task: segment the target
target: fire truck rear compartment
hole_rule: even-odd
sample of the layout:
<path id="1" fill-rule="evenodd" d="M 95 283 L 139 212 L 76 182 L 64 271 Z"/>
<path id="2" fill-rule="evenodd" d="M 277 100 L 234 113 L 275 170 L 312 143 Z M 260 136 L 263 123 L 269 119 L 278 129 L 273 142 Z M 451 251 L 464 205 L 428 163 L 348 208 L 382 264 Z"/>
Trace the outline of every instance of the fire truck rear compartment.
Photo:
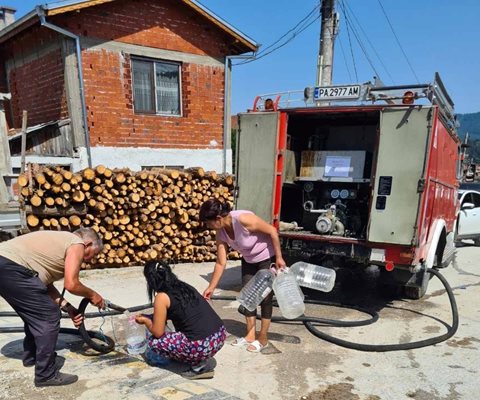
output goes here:
<path id="1" fill-rule="evenodd" d="M 375 150 L 377 146 L 380 115 L 378 109 L 367 112 L 341 112 L 307 113 L 294 112 L 288 115 L 287 140 L 287 150 L 285 156 L 285 165 L 283 173 L 282 200 L 280 218 L 282 222 L 296 222 L 302 229 L 295 234 L 301 236 L 304 232 L 311 240 L 312 234 L 319 237 L 332 236 L 365 240 L 369 215 L 372 186 L 372 168 L 375 158 Z M 287 229 L 292 226 L 283 224 Z"/>

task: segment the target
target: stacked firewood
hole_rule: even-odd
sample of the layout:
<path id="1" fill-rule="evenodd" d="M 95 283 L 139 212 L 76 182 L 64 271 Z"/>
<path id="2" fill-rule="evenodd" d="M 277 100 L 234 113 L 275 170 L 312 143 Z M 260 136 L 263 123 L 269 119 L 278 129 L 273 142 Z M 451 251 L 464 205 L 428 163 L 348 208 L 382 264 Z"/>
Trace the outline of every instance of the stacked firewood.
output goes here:
<path id="1" fill-rule="evenodd" d="M 223 201 L 233 203 L 233 176 L 226 174 L 220 175 L 212 171 L 206 172 L 200 167 L 183 170 L 163 169 L 153 169 L 134 172 L 128 169 L 110 169 L 100 165 L 95 168 L 87 168 L 77 173 L 73 173 L 58 166 L 50 167 L 32 166 L 27 173 L 20 176 L 18 182 L 21 189 L 21 200 L 24 207 L 29 230 L 48 229 L 73 231 L 81 226 L 93 228 L 103 239 L 104 249 L 91 267 L 137 265 L 142 262 L 153 259 L 164 259 L 179 262 L 193 262 L 212 261 L 216 258 L 215 231 L 206 230 L 198 220 L 199 209 L 202 203 L 210 198 L 217 198 Z M 230 258 L 236 258 L 239 254 L 231 253 Z"/>

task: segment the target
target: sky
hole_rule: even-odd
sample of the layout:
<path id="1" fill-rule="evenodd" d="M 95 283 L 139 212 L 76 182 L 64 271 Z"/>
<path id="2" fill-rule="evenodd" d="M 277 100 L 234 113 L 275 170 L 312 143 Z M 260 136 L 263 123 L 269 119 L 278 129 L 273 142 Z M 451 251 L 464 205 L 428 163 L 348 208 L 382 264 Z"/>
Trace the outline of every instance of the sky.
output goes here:
<path id="1" fill-rule="evenodd" d="M 480 112 L 480 25 L 477 20 L 480 13 L 480 0 L 403 0 L 336 0 L 336 8 L 339 15 L 339 33 L 336 40 L 333 79 L 333 84 L 361 83 L 373 80 L 373 76 L 379 76 L 386 85 L 426 83 L 433 82 L 434 72 L 439 72 L 444 83 L 455 104 L 456 113 Z M 320 21 L 315 19 L 318 13 L 319 0 L 200 0 L 201 3 L 230 24 L 261 45 L 259 52 L 285 35 L 310 13 L 314 11 L 304 23 L 310 26 L 294 37 L 289 33 L 270 50 L 290 39 L 285 45 L 257 60 L 240 65 L 240 61 L 233 61 L 232 80 L 232 113 L 244 112 L 251 108 L 256 95 L 300 90 L 315 84 L 319 45 Z M 3 0 L 2 4 L 17 8 L 17 18 L 32 10 L 39 0 Z"/>

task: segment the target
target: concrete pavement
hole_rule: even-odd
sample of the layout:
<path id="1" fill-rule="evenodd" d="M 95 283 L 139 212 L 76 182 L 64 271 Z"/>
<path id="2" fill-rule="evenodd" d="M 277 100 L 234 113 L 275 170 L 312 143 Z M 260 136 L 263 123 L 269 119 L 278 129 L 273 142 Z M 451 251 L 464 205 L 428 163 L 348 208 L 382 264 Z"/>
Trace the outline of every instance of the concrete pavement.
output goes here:
<path id="1" fill-rule="evenodd" d="M 167 399 L 172 400 L 195 399 L 302 399 L 316 400 L 350 399 L 354 400 L 397 399 L 435 400 L 478 399 L 476 392 L 480 362 L 479 343 L 480 311 L 478 307 L 480 272 L 477 262 L 480 250 L 467 244 L 458 249 L 455 263 L 442 271 L 454 289 L 460 313 L 460 326 L 456 335 L 448 341 L 422 349 L 384 353 L 366 353 L 335 346 L 313 336 L 300 323 L 272 324 L 269 349 L 261 354 L 254 354 L 229 345 L 235 337 L 243 335 L 244 327 L 243 317 L 236 311 L 238 303 L 230 301 L 214 301 L 213 306 L 224 320 L 230 335 L 225 346 L 216 357 L 217 365 L 215 379 L 189 382 L 177 375 L 185 366 L 173 363 L 168 369 L 152 368 L 138 358 L 127 355 L 122 346 L 122 317 L 88 320 L 88 328 L 98 328 L 103 322 L 102 331 L 119 339 L 116 351 L 103 356 L 94 355 L 74 336 L 61 335 L 57 351 L 67 359 L 63 371 L 78 374 L 80 381 L 68 387 L 36 389 L 33 385 L 33 370 L 22 367 L 20 359 L 22 334 L 0 334 L 0 362 L 3 378 L 0 382 L 0 398 L 91 399 Z M 337 299 L 377 309 L 381 319 L 373 325 L 355 328 L 320 328 L 326 332 L 347 340 L 363 343 L 398 343 L 427 338 L 445 332 L 445 324 L 451 324 L 450 308 L 441 283 L 434 278 L 424 299 L 417 301 L 398 300 L 388 301 L 375 294 L 373 283 L 367 279 L 343 285 Z M 82 280 L 114 303 L 129 306 L 148 303 L 141 267 L 82 272 Z M 177 265 L 174 270 L 180 277 L 202 291 L 206 287 L 213 267 L 213 263 Z M 323 318 L 346 319 L 365 319 L 364 315 L 354 311 L 328 307 L 308 305 L 306 314 Z M 240 270 L 238 262 L 230 262 L 217 294 L 234 295 L 239 288 Z M 19 325 L 14 319 L 0 318 L 0 326 Z M 8 305 L 0 298 L 0 310 L 8 310 Z M 81 299 L 69 296 L 71 302 L 77 305 Z M 61 326 L 70 326 L 64 319 Z"/>

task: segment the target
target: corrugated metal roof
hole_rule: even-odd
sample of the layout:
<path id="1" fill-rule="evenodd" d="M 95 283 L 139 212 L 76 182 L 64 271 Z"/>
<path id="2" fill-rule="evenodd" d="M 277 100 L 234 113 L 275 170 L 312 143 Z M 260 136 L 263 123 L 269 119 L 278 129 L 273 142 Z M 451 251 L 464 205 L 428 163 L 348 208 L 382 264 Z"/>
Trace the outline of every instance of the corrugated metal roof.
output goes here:
<path id="1" fill-rule="evenodd" d="M 235 38 L 239 42 L 245 46 L 250 51 L 254 52 L 258 50 L 259 45 L 252 39 L 234 27 L 197 1 L 195 0 L 179 0 L 193 9 L 205 17 L 224 31 Z M 43 8 L 46 16 L 56 15 L 98 5 L 116 1 L 114 0 L 62 0 L 52 2 L 39 6 Z M 0 31 L 0 42 L 8 39 L 7 35 L 18 29 L 14 34 L 18 33 L 36 21 L 37 14 L 35 9 Z"/>

